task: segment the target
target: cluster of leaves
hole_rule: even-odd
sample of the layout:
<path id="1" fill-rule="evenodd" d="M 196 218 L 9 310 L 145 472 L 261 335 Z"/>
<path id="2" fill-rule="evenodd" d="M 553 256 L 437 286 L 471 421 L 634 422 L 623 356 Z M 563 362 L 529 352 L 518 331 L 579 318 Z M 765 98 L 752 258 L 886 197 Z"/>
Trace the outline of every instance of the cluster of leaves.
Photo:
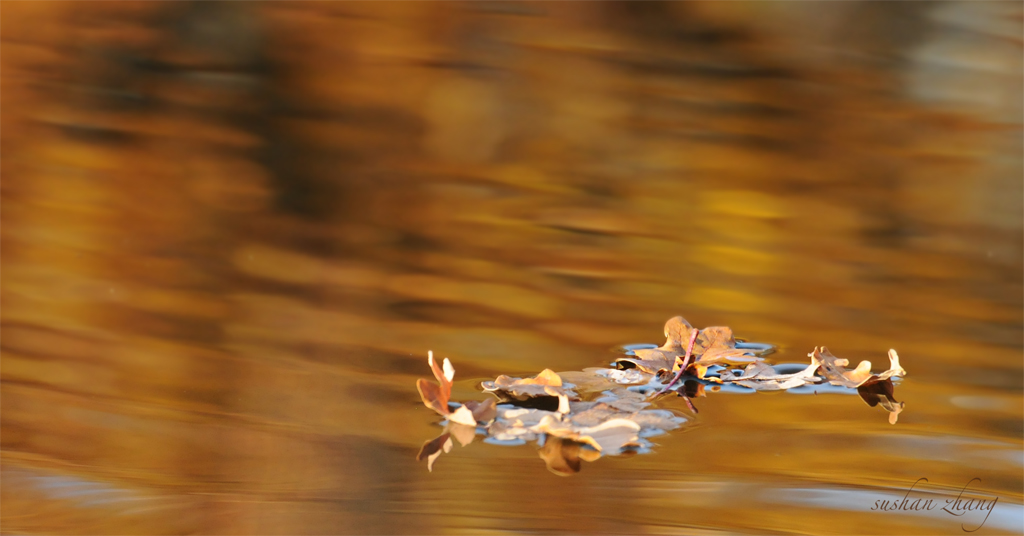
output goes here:
<path id="1" fill-rule="evenodd" d="M 556 474 L 570 474 L 579 470 L 580 460 L 592 461 L 604 455 L 649 451 L 652 446 L 648 438 L 680 427 L 688 419 L 668 410 L 648 409 L 654 397 L 672 391 L 684 397 L 691 410 L 697 413 L 689 398 L 705 395 L 706 384 L 717 390 L 725 384 L 761 391 L 777 391 L 818 384 L 828 384 L 856 390 L 870 407 L 880 405 L 889 412 L 893 425 L 905 404 L 894 399 L 892 379 L 906 376 L 895 350 L 889 350 L 890 369 L 874 375 L 869 361 L 862 361 L 855 369 L 848 369 L 849 361 L 832 355 L 824 346 L 808 354 L 812 362 L 800 371 L 785 373 L 765 362 L 762 356 L 773 348 L 769 345 L 738 343 L 729 327 L 694 328 L 679 315 L 667 321 L 664 331 L 667 340 L 661 347 L 636 349 L 612 363 L 616 368 L 592 368 L 579 372 L 556 373 L 548 368 L 532 378 L 515 378 L 503 375 L 482 383 L 482 389 L 495 397 L 482 402 L 451 403 L 450 398 L 454 369 L 447 358 L 440 367 L 429 352 L 428 361 L 438 384 L 419 379 L 416 384 L 424 404 L 447 419 L 443 434 L 423 445 L 417 459 L 427 459 L 430 471 L 436 458 L 453 447 L 452 437 L 465 447 L 478 435 L 484 435 L 489 443 L 518 444 L 535 440 L 540 446 L 539 455 Z M 742 371 L 729 368 L 746 364 Z M 681 389 L 674 387 L 685 376 Z"/>
<path id="2" fill-rule="evenodd" d="M 698 378 L 703 378 L 710 366 L 728 364 L 752 363 L 759 358 L 753 350 L 737 348 L 737 344 L 730 327 L 710 327 L 700 330 L 695 329 L 680 315 L 667 320 L 663 334 L 668 338 L 660 348 L 634 350 L 634 356 L 625 356 L 616 361 L 623 368 L 636 368 L 643 372 L 660 375 L 666 372 L 679 371 L 692 374 Z"/>
<path id="3" fill-rule="evenodd" d="M 438 384 L 420 378 L 417 386 L 424 404 L 447 419 L 443 434 L 423 444 L 417 459 L 427 459 L 429 471 L 440 454 L 450 451 L 456 441 L 465 447 L 479 434 L 488 436 L 485 441 L 502 444 L 520 444 L 535 440 L 541 447 L 539 454 L 555 474 L 570 474 L 579 470 L 581 460 L 592 461 L 603 455 L 647 451 L 652 446 L 648 438 L 679 427 L 686 419 L 668 410 L 646 409 L 650 404 L 644 394 L 626 389 L 598 373 L 599 369 L 567 374 L 579 380 L 590 394 L 603 389 L 602 395 L 593 400 L 582 400 L 574 384 L 563 381 L 562 376 L 548 369 L 531 378 L 500 376 L 494 381 L 482 382 L 483 389 L 496 397 L 483 402 L 451 403 L 450 397 L 454 368 L 446 358 L 441 368 L 436 364 L 431 351 L 427 358 Z"/>

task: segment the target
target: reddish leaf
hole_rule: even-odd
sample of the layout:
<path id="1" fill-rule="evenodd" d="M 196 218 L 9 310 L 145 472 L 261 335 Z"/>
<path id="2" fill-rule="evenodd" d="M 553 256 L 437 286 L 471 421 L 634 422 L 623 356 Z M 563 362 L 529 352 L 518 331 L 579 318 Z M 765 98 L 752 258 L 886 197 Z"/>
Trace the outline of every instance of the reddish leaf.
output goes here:
<path id="1" fill-rule="evenodd" d="M 442 387 L 423 379 L 418 379 L 416 385 L 422 400 L 425 406 L 444 416 L 448 416 L 450 412 L 448 408 L 448 398 L 442 391 Z"/>

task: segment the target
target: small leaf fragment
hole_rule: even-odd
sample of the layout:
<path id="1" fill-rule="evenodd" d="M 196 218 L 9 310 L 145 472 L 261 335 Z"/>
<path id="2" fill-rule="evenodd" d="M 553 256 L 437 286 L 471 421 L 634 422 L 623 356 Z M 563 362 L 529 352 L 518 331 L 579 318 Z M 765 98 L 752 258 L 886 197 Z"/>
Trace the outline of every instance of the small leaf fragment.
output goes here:
<path id="1" fill-rule="evenodd" d="M 514 378 L 501 374 L 496 380 L 482 383 L 483 389 L 488 392 L 499 393 L 513 400 L 524 400 L 531 398 L 550 396 L 559 397 L 563 396 L 574 399 L 578 398 L 577 394 L 564 386 L 560 376 L 548 368 L 533 378 Z"/>
<path id="2" fill-rule="evenodd" d="M 657 348 L 655 349 L 640 349 L 634 350 L 635 356 L 623 356 L 616 359 L 616 364 L 621 364 L 628 363 L 645 373 L 652 374 L 656 374 L 661 371 L 671 371 L 677 358 L 682 357 L 685 353 L 685 349 L 671 349 Z"/>
<path id="3" fill-rule="evenodd" d="M 623 356 L 615 360 L 617 364 L 629 364 L 646 373 L 653 374 L 658 374 L 661 370 L 672 371 L 677 359 L 685 355 L 685 345 L 688 341 L 693 327 L 681 316 L 677 316 L 668 320 L 664 327 L 664 333 L 666 337 L 666 341 L 661 347 L 653 349 L 638 349 L 633 351 L 636 356 Z"/>
<path id="4" fill-rule="evenodd" d="M 448 358 L 445 358 L 443 362 L 443 377 L 448 381 L 449 388 L 453 379 L 455 371 Z"/>
<path id="5" fill-rule="evenodd" d="M 470 409 L 476 422 L 482 422 L 484 423 L 492 421 L 497 415 L 496 404 L 496 400 L 492 398 L 489 398 L 482 402 L 476 402 L 472 401 L 464 403 L 464 406 Z"/>
<path id="6" fill-rule="evenodd" d="M 600 369 L 597 374 L 617 384 L 627 385 L 640 384 L 644 384 L 650 381 L 652 375 L 639 369 L 628 369 L 624 370 L 612 369 Z"/>
<path id="7" fill-rule="evenodd" d="M 428 351 L 428 363 L 432 371 L 440 386 L 446 402 L 450 399 L 452 382 L 454 375 L 454 370 L 447 358 L 444 361 L 444 371 L 437 363 L 434 359 L 432 351 Z"/>
<path id="8" fill-rule="evenodd" d="M 463 405 L 449 415 L 449 421 L 455 423 L 476 427 L 477 422 L 473 415 L 472 411 L 464 405 Z"/>

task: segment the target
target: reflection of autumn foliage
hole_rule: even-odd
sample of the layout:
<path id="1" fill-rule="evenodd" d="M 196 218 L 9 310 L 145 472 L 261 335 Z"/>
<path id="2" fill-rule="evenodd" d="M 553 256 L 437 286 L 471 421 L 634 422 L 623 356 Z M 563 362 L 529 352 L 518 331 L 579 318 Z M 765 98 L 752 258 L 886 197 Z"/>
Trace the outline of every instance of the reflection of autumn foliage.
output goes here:
<path id="1" fill-rule="evenodd" d="M 399 470 L 427 427 L 405 397 L 423 348 L 442 348 L 475 374 L 582 368 L 609 345 L 648 338 L 648 327 L 682 308 L 718 324 L 742 324 L 751 337 L 813 348 L 815 333 L 857 356 L 915 334 L 913 355 L 927 355 L 941 371 L 970 353 L 978 366 L 1017 367 L 1021 335 L 1019 114 L 1019 17 L 1011 7 L 966 5 L 754 7 L 679 4 L 329 2 L 314 3 L 17 2 L 4 5 L 2 21 L 2 273 L 3 518 L 15 532 L 397 532 L 409 519 L 368 514 L 366 504 L 398 504 L 421 486 L 374 484 L 419 472 Z M 798 467 L 777 460 L 758 469 L 797 476 L 810 467 L 833 467 L 835 479 L 852 484 L 870 479 L 856 455 L 843 467 L 824 449 L 807 448 Z M 33 486 L 52 473 L 136 499 L 86 506 Z M 931 59 L 951 51 L 967 65 L 984 62 L 985 70 L 958 70 Z M 706 451 L 730 457 L 744 444 L 727 438 Z M 431 514 L 412 513 L 422 532 L 442 532 Z M 961 23 L 986 39 L 978 45 L 957 41 Z M 927 422 L 937 431 L 962 428 L 954 415 Z M 880 20 L 898 20 L 897 31 L 858 32 Z M 571 531 L 608 533 L 585 515 Z M 972 418 L 970 426 L 1001 430 L 997 417 Z M 372 471 L 359 462 L 372 454 L 381 460 Z M 517 488 L 504 498 L 534 498 Z M 765 414 L 758 425 L 785 422 Z"/>

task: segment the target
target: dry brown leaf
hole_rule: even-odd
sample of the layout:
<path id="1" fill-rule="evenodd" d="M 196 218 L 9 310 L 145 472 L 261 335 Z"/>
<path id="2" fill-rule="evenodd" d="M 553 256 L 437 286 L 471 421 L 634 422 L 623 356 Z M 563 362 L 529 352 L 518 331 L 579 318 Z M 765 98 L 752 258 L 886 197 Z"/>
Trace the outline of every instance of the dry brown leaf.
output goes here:
<path id="1" fill-rule="evenodd" d="M 616 363 L 623 367 L 627 363 L 640 370 L 646 373 L 652 374 L 656 374 L 662 371 L 671 371 L 677 358 L 685 355 L 685 349 L 671 349 L 657 348 L 655 349 L 640 349 L 634 350 L 635 356 L 623 356 L 616 359 Z"/>
<path id="2" fill-rule="evenodd" d="M 507 425 L 523 427 L 530 427 L 536 425 L 545 417 L 550 416 L 557 416 L 556 412 L 530 408 L 511 408 L 513 409 L 498 408 L 495 422 L 503 423 Z"/>
<path id="3" fill-rule="evenodd" d="M 549 369 L 545 369 L 534 378 L 527 378 L 516 381 L 515 383 L 519 385 L 540 385 L 560 387 L 563 385 L 561 377 L 556 373 Z"/>
<path id="4" fill-rule="evenodd" d="M 600 392 L 615 385 L 611 379 L 603 375 L 602 371 L 615 370 L 601 367 L 590 367 L 579 371 L 558 372 L 563 381 L 563 388 L 568 388 L 578 393 L 589 392 Z"/>
<path id="5" fill-rule="evenodd" d="M 638 368 L 633 369 L 620 370 L 618 369 L 600 369 L 597 374 L 617 384 L 624 385 L 646 384 L 652 379 L 652 374 L 645 372 Z"/>
<path id="6" fill-rule="evenodd" d="M 467 406 L 463 405 L 458 408 L 453 412 L 450 413 L 448 417 L 450 422 L 470 426 L 476 426 L 476 420 L 471 410 Z"/>
<path id="7" fill-rule="evenodd" d="M 596 426 L 613 418 L 620 418 L 627 417 L 631 414 L 602 402 L 593 404 L 587 409 L 571 414 L 569 417 L 572 423 L 579 427 L 589 427 Z"/>
<path id="8" fill-rule="evenodd" d="M 636 356 L 623 356 L 617 359 L 615 363 L 630 364 L 646 373 L 655 374 L 662 370 L 672 371 L 677 358 L 685 355 L 685 346 L 689 340 L 692 327 L 683 317 L 677 316 L 668 320 L 664 327 L 664 333 L 667 341 L 660 347 L 655 349 L 638 349 L 633 351 Z"/>
<path id="9" fill-rule="evenodd" d="M 428 351 L 428 363 L 441 388 L 441 391 L 446 401 L 450 399 L 453 378 L 455 372 L 449 360 L 446 357 L 443 362 L 443 366 L 439 366 L 437 362 L 434 360 L 432 351 Z"/>
<path id="10" fill-rule="evenodd" d="M 731 348 L 735 348 L 735 339 L 731 328 L 722 326 L 712 326 L 700 330 L 695 343 L 694 350 L 695 354 L 700 355 L 712 348 L 718 347 Z"/>
<path id="11" fill-rule="evenodd" d="M 522 379 L 501 375 L 496 380 L 483 382 L 482 386 L 485 391 L 503 395 L 508 399 L 521 401 L 531 398 L 550 396 L 559 398 L 559 409 L 568 412 L 568 399 L 579 399 L 575 392 L 564 387 L 560 376 L 549 369 L 546 369 L 535 377 Z"/>
<path id="12" fill-rule="evenodd" d="M 705 351 L 695 360 L 695 363 L 707 367 L 720 364 L 733 364 L 752 363 L 758 361 L 760 358 L 754 355 L 748 350 L 716 346 Z"/>
<path id="13" fill-rule="evenodd" d="M 422 400 L 425 406 L 444 416 L 449 415 L 448 402 L 447 397 L 444 397 L 441 389 L 438 385 L 423 379 L 418 379 L 416 385 Z"/>
<path id="14" fill-rule="evenodd" d="M 448 359 L 444 359 L 443 368 L 434 360 L 432 351 L 428 351 L 428 364 L 439 383 L 435 384 L 423 379 L 418 379 L 416 385 L 424 405 L 443 416 L 447 416 L 451 413 L 448 407 L 454 374 L 454 369 Z"/>
<path id="15" fill-rule="evenodd" d="M 687 368 L 691 373 L 699 378 L 703 379 L 709 367 L 713 365 L 730 364 L 739 364 L 755 362 L 760 359 L 752 350 L 740 349 L 735 348 L 736 342 L 730 327 L 714 326 L 699 331 L 693 350 L 693 359 Z M 678 365 L 682 365 L 681 359 Z"/>
<path id="16" fill-rule="evenodd" d="M 537 426 L 533 427 L 534 431 L 546 433 L 552 436 L 576 441 L 587 444 L 604 453 L 612 453 L 617 452 L 626 446 L 637 445 L 638 433 L 641 429 L 640 425 L 631 420 L 620 418 L 615 418 L 591 427 L 577 427 L 572 424 L 547 415 Z"/>
<path id="17" fill-rule="evenodd" d="M 475 421 L 485 423 L 492 421 L 497 416 L 496 403 L 496 399 L 490 398 L 482 402 L 469 401 L 464 404 L 472 413 Z"/>
<path id="18" fill-rule="evenodd" d="M 597 400 L 621 411 L 632 412 L 640 411 L 650 405 L 646 394 L 619 387 L 608 391 L 606 395 L 599 398 Z"/>
<path id="19" fill-rule="evenodd" d="M 821 379 L 815 376 L 818 365 L 812 364 L 800 372 L 789 374 L 778 374 L 774 368 L 763 362 L 758 362 L 748 365 L 741 375 L 737 376 L 731 370 L 722 370 L 719 374 L 721 382 L 732 382 L 752 389 L 764 391 L 785 390 L 811 383 L 817 383 Z"/>
<path id="20" fill-rule="evenodd" d="M 871 373 L 871 363 L 867 361 L 861 361 L 856 369 L 850 370 L 846 368 L 850 361 L 833 356 L 824 345 L 820 349 L 816 347 L 812 353 L 807 355 L 811 358 L 813 364 L 818 366 L 822 376 L 832 384 L 851 388 L 855 388 L 867 384 L 883 381 L 895 377 L 902 377 L 906 375 L 906 371 L 900 365 L 898 355 L 894 349 L 889 349 L 890 367 L 887 371 L 876 375 Z"/>
<path id="21" fill-rule="evenodd" d="M 693 328 L 691 324 L 686 319 L 681 316 L 676 316 L 668 320 L 664 327 L 664 334 L 666 337 L 666 342 L 662 348 L 673 347 L 678 347 L 682 348 L 688 341 L 690 337 L 690 332 Z"/>

